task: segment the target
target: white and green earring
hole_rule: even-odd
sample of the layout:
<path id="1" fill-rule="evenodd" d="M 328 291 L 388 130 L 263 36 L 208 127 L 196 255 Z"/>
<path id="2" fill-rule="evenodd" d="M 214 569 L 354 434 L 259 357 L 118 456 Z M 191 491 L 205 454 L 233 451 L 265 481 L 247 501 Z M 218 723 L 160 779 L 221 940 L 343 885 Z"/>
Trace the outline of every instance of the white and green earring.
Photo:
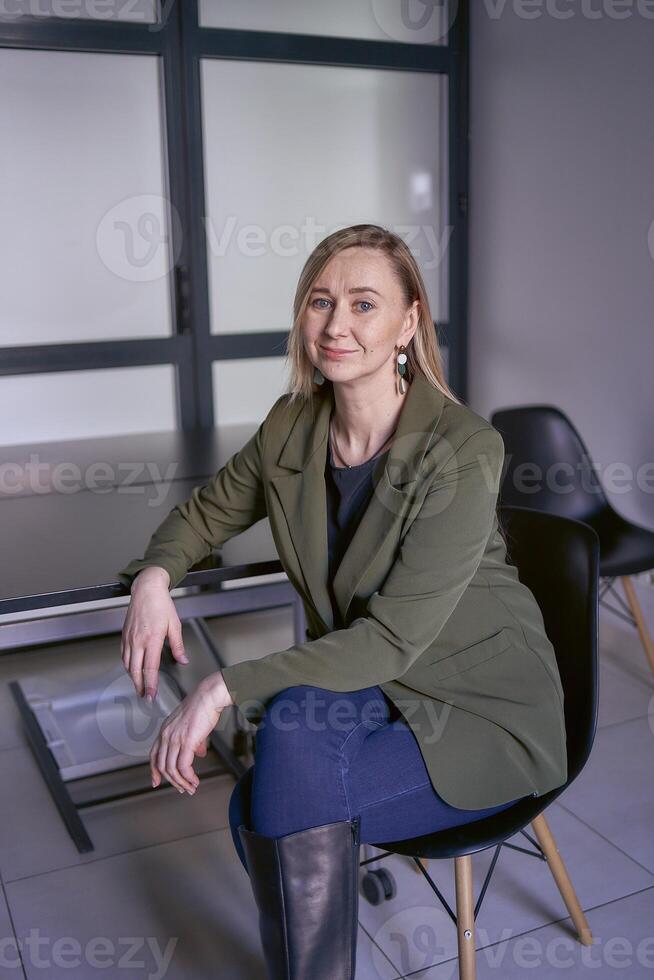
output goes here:
<path id="1" fill-rule="evenodd" d="M 406 386 L 405 377 L 407 369 L 407 362 L 408 358 L 405 352 L 406 349 L 404 345 L 400 345 L 399 351 L 397 355 L 397 366 L 399 393 L 404 394 L 406 390 Z"/>
<path id="2" fill-rule="evenodd" d="M 315 367 L 314 369 L 313 380 L 316 384 L 321 385 L 324 383 L 325 379 L 319 368 Z"/>

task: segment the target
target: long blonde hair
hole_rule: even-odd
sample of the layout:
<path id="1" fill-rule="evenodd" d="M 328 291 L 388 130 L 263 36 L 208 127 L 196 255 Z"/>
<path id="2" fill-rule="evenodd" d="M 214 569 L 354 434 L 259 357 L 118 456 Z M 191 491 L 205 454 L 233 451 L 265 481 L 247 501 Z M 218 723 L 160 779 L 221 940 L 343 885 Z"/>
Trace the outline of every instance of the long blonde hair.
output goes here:
<path id="1" fill-rule="evenodd" d="M 444 394 L 458 404 L 462 404 L 447 383 L 423 280 L 414 256 L 402 238 L 387 229 L 375 224 L 358 224 L 333 232 L 318 244 L 308 258 L 301 272 L 295 295 L 293 324 L 287 340 L 287 357 L 290 364 L 290 379 L 287 391 L 290 395 L 289 404 L 298 399 L 312 403 L 313 396 L 320 388 L 313 379 L 314 368 L 306 353 L 301 332 L 301 324 L 313 286 L 331 258 L 340 251 L 356 246 L 379 250 L 388 256 L 403 291 L 407 307 L 419 299 L 419 316 L 417 328 L 406 349 L 407 359 L 405 380 L 410 383 L 416 373 L 420 373 Z"/>

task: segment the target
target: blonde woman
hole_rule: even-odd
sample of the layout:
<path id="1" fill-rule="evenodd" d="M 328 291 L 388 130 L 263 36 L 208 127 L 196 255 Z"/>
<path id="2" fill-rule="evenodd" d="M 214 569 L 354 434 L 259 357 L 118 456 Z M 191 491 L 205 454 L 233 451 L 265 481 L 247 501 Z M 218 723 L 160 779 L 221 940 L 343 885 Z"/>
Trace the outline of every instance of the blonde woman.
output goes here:
<path id="1" fill-rule="evenodd" d="M 445 381 L 425 288 L 415 258 L 400 237 L 377 225 L 357 225 L 330 234 L 308 257 L 297 287 L 288 350 L 292 380 L 250 440 L 212 478 L 171 511 L 150 540 L 144 558 L 132 561 L 119 574 L 132 593 L 122 637 L 122 659 L 140 695 L 155 694 L 162 641 L 167 636 L 176 659 L 184 659 L 181 626 L 169 594 L 195 562 L 267 515 L 282 565 L 304 604 L 308 626 L 306 642 L 208 675 L 165 721 L 150 754 L 154 786 L 167 779 L 182 792 L 194 793 L 199 782 L 192 765 L 226 706 L 234 703 L 256 727 L 255 763 L 235 785 L 228 813 L 235 847 L 250 879 L 259 912 L 261 938 L 270 977 L 302 980 L 344 980 L 356 974 L 359 845 L 405 839 L 484 817 L 527 795 L 547 792 L 567 780 L 563 693 L 554 653 L 537 603 L 508 560 L 495 509 L 505 449 L 499 432 L 457 398 Z"/>

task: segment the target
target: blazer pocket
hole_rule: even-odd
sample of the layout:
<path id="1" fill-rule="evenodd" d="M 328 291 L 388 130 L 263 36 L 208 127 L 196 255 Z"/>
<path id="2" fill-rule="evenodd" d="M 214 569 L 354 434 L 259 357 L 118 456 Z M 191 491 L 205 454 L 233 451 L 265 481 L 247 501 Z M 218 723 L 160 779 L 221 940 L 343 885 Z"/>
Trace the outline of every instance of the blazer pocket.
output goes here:
<path id="1" fill-rule="evenodd" d="M 475 666 L 500 654 L 514 643 L 513 635 L 510 627 L 504 627 L 495 633 L 465 648 L 447 656 L 433 661 L 427 665 L 430 679 L 441 680 Z"/>

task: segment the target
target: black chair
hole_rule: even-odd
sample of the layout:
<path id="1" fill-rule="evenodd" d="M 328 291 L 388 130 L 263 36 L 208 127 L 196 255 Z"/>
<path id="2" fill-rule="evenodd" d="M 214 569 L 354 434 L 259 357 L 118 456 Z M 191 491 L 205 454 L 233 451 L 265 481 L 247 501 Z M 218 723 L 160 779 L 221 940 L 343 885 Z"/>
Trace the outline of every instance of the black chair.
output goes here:
<path id="1" fill-rule="evenodd" d="M 605 495 L 589 453 L 579 433 L 563 412 L 550 405 L 528 405 L 496 410 L 491 417 L 490 422 L 502 434 L 506 452 L 504 473 L 499 498 L 500 504 L 524 506 L 565 516 L 586 522 L 597 531 L 600 543 L 600 602 L 611 612 L 637 628 L 650 667 L 654 673 L 654 643 L 638 601 L 631 576 L 654 569 L 654 531 L 631 522 L 615 511 Z M 614 588 L 615 578 L 620 578 L 628 605 Z M 621 608 L 616 608 L 603 600 L 608 591 Z"/>
<path id="2" fill-rule="evenodd" d="M 546 632 L 555 650 L 563 688 L 568 764 L 567 782 L 540 797 L 528 797 L 490 817 L 415 838 L 372 845 L 385 851 L 360 863 L 365 866 L 394 853 L 411 856 L 457 927 L 459 975 L 463 980 L 474 980 L 476 974 L 475 921 L 502 847 L 508 847 L 547 861 L 582 944 L 592 945 L 591 932 L 543 812 L 579 774 L 588 759 L 596 732 L 598 704 L 598 612 L 599 544 L 595 531 L 582 522 L 521 507 L 500 506 L 498 513 L 507 544 L 507 559 L 517 567 L 520 580 L 532 591 L 542 611 Z M 447 859 L 455 859 L 456 913 L 452 910 L 420 859 Z M 364 896 L 374 902 L 394 895 L 394 882 L 388 870 L 368 870 L 361 883 Z M 478 898 L 473 907 L 472 854 L 495 846 L 495 851 Z M 519 831 L 536 849 L 525 849 L 506 840 Z M 537 841 L 523 829 L 530 822 Z"/>

